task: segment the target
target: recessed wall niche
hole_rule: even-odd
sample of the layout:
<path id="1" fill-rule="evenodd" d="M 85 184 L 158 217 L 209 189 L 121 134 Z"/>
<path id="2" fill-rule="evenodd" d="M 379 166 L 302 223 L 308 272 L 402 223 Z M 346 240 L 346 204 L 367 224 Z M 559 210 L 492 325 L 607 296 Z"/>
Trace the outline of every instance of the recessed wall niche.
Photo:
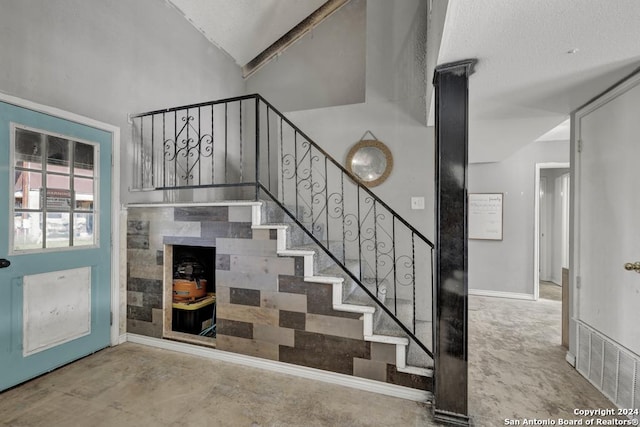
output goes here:
<path id="1" fill-rule="evenodd" d="M 164 337 L 186 341 L 194 341 L 200 344 L 215 345 L 216 320 L 215 315 L 215 266 L 216 254 L 215 247 L 194 246 L 186 245 L 165 245 L 164 257 L 165 269 L 164 281 L 165 301 L 165 308 Z"/>

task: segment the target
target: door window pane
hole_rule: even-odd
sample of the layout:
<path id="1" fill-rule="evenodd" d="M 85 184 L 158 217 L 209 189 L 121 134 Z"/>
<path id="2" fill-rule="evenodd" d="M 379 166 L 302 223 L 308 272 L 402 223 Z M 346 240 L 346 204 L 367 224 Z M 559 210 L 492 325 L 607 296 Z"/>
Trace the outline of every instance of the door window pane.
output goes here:
<path id="1" fill-rule="evenodd" d="M 94 179 L 88 179 L 75 177 L 74 180 L 75 206 L 75 210 L 89 211 L 93 211 L 94 199 Z"/>
<path id="2" fill-rule="evenodd" d="M 23 212 L 14 214 L 14 248 L 17 250 L 30 250 L 42 248 L 42 234 L 41 229 L 42 219 L 42 215 L 38 213 Z"/>
<path id="3" fill-rule="evenodd" d="M 49 136 L 46 141 L 47 149 L 47 167 L 48 171 L 62 173 L 69 173 L 69 168 L 70 156 L 69 147 L 70 141 L 60 138 L 52 136 Z"/>
<path id="4" fill-rule="evenodd" d="M 94 239 L 93 227 L 94 215 L 91 213 L 75 213 L 74 216 L 74 246 L 80 246 L 93 245 L 95 240 Z"/>
<path id="5" fill-rule="evenodd" d="M 29 169 L 42 169 L 42 148 L 44 135 L 23 129 L 16 129 L 15 141 L 15 165 Z"/>
<path id="6" fill-rule="evenodd" d="M 71 225 L 69 221 L 69 213 L 48 213 L 46 216 L 46 247 L 51 248 L 68 247 L 69 243 L 70 229 Z"/>
<path id="7" fill-rule="evenodd" d="M 96 244 L 98 238 L 93 223 L 98 221 L 95 209 L 97 194 L 97 179 L 94 166 L 97 162 L 98 150 L 96 145 L 13 125 L 13 148 L 14 158 L 12 162 L 14 179 L 13 204 L 13 251 L 35 251 L 53 248 L 67 248 L 77 246 L 91 246 Z"/>
<path id="8" fill-rule="evenodd" d="M 94 159 L 95 153 L 94 146 L 87 144 L 76 142 L 74 152 L 74 171 L 75 175 L 80 176 L 88 176 L 92 177 L 94 174 Z"/>
<path id="9" fill-rule="evenodd" d="M 42 186 L 42 173 L 38 172 L 22 171 L 15 171 L 14 176 L 14 208 L 21 209 L 40 209 L 41 194 Z"/>

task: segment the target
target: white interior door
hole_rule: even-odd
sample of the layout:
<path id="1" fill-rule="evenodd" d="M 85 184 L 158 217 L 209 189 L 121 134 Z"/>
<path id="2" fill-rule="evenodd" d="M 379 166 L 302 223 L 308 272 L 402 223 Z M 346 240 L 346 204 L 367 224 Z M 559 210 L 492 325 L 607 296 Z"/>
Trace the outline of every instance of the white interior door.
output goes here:
<path id="1" fill-rule="evenodd" d="M 640 272 L 625 270 L 625 264 L 640 261 L 640 229 L 637 224 L 640 211 L 640 200 L 638 186 L 640 175 L 638 164 L 640 157 L 640 121 L 637 116 L 640 103 L 640 87 L 635 87 L 580 117 L 577 126 L 577 136 L 581 142 L 581 152 L 577 153 L 577 239 L 577 274 L 580 279 L 575 317 L 635 353 L 640 355 Z"/>

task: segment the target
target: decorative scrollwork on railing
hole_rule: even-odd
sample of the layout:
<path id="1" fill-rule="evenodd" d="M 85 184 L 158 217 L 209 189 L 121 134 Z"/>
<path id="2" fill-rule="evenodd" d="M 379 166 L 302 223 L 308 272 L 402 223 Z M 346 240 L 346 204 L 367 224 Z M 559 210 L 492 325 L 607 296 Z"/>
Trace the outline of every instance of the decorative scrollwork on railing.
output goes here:
<path id="1" fill-rule="evenodd" d="M 414 270 L 414 266 L 415 260 L 413 256 L 407 255 L 401 255 L 395 259 L 395 264 L 398 270 L 397 276 L 396 283 L 401 286 L 412 286 L 415 282 Z"/>
<path id="2" fill-rule="evenodd" d="M 428 350 L 416 336 L 416 292 L 423 301 L 431 297 L 433 244 L 365 186 L 353 175 L 258 94 L 213 102 L 146 113 L 134 117 L 134 126 L 140 125 L 135 136 L 134 153 L 138 188 L 225 187 L 256 185 L 255 198 L 266 195 L 278 203 L 316 245 L 320 245 L 326 254 L 341 266 L 346 276 L 358 285 L 361 291 L 376 302 L 384 315 L 391 315 L 403 331 L 430 355 Z M 244 179 L 243 170 L 252 166 L 253 159 L 255 163 L 255 183 Z M 255 106 L 255 118 L 244 119 L 252 110 Z M 243 103 L 254 103 L 243 109 Z"/>
<path id="3" fill-rule="evenodd" d="M 193 181 L 194 177 L 193 173 L 196 167 L 199 166 L 202 158 L 212 157 L 214 153 L 214 139 L 212 135 L 206 133 L 200 134 L 200 131 L 193 126 L 194 116 L 189 115 L 181 118 L 184 123 L 173 139 L 169 138 L 165 139 L 163 144 L 164 148 L 164 160 L 169 163 L 174 162 L 176 169 L 180 169 L 179 178 L 187 182 Z"/>
<path id="4" fill-rule="evenodd" d="M 343 234 L 346 241 L 349 242 L 357 242 L 359 237 L 359 222 L 357 214 L 351 213 L 347 213 L 349 214 L 344 215 L 344 223 L 345 229 Z"/>

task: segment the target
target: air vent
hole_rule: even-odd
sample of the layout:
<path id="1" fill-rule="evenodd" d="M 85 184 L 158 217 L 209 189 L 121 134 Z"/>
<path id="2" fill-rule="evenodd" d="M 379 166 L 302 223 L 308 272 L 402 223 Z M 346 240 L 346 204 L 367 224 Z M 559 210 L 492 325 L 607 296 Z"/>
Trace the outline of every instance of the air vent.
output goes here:
<path id="1" fill-rule="evenodd" d="M 634 403 L 633 408 L 637 408 L 640 409 L 640 362 L 636 361 L 636 372 L 634 384 Z"/>
<path id="2" fill-rule="evenodd" d="M 597 385 L 601 388 L 602 387 L 603 357 L 603 350 L 604 340 L 597 335 L 591 334 L 591 341 L 590 350 L 591 354 L 589 368 L 589 378 L 593 383 Z"/>
<path id="3" fill-rule="evenodd" d="M 632 408 L 633 398 L 633 392 L 635 375 L 634 370 L 634 360 L 628 355 L 621 352 L 620 355 L 620 360 L 618 382 L 618 395 L 615 403 L 621 407 L 628 408 Z"/>
<path id="4" fill-rule="evenodd" d="M 620 408 L 640 408 L 640 357 L 610 339 L 581 323 L 578 323 L 578 350 L 576 367 L 578 371 L 606 396 Z"/>
<path id="5" fill-rule="evenodd" d="M 604 341 L 604 361 L 603 365 L 604 369 L 603 375 L 602 390 L 605 395 L 611 397 L 611 400 L 615 401 L 617 389 L 618 367 L 618 358 L 619 352 L 617 347 L 609 342 Z"/>
<path id="6" fill-rule="evenodd" d="M 577 364 L 577 368 L 580 373 L 584 376 L 588 378 L 589 376 L 590 350 L 591 335 L 590 330 L 586 328 L 579 324 L 578 326 L 579 342 Z"/>

